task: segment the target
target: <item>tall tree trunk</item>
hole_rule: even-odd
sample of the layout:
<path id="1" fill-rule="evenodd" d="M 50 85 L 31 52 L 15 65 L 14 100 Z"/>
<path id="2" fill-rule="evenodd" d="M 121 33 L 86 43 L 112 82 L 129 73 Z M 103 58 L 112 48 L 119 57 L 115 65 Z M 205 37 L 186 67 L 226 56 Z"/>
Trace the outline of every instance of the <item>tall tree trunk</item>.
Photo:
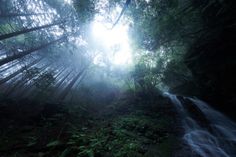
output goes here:
<path id="1" fill-rule="evenodd" d="M 16 62 L 11 64 L 12 65 L 9 65 L 1 69 L 0 72 L 1 73 L 9 69 L 10 69 L 20 63 L 17 61 Z"/>
<path id="2" fill-rule="evenodd" d="M 59 88 L 63 83 L 70 75 L 73 71 L 73 70 L 69 72 L 60 80 L 59 81 L 55 86 L 54 89 L 51 94 L 52 96 L 52 98 L 59 96 L 58 95 Z"/>
<path id="3" fill-rule="evenodd" d="M 6 92 L 3 93 L 7 96 L 9 96 L 13 91 L 14 93 L 15 89 L 16 87 L 17 89 L 18 85 L 19 87 L 22 82 L 22 80 L 17 80 L 15 84 L 12 86 L 8 87 L 8 90 L 7 88 Z"/>
<path id="4" fill-rule="evenodd" d="M 6 94 L 7 96 L 14 92 L 15 91 L 19 91 L 21 87 L 25 85 L 25 83 L 26 83 L 36 77 L 38 76 L 31 76 L 31 77 L 27 79 L 27 78 L 24 80 L 18 80 L 16 84 L 14 85 L 13 86 L 13 87 L 6 92 Z M 42 67 L 40 69 L 39 67 L 39 71 L 41 71 L 48 67 L 50 64 L 47 64 Z"/>
<path id="5" fill-rule="evenodd" d="M 59 97 L 59 101 L 63 101 L 68 94 L 69 92 L 72 88 L 76 82 L 81 76 L 85 72 L 86 68 L 83 68 L 70 82 L 62 92 Z"/>
<path id="6" fill-rule="evenodd" d="M 63 83 L 69 76 L 73 71 L 71 71 L 66 75 L 65 76 L 65 77 L 61 79 L 58 83 L 58 84 L 55 85 L 55 89 L 59 88 Z"/>
<path id="7" fill-rule="evenodd" d="M 61 23 L 65 23 L 65 21 L 59 21 L 61 22 L 56 22 L 51 24 L 47 24 L 42 26 L 32 28 L 20 30 L 20 31 L 10 33 L 3 35 L 0 36 L 0 41 L 3 40 L 16 36 L 30 32 L 46 28 L 53 26 L 63 24 Z"/>
<path id="8" fill-rule="evenodd" d="M 0 85 L 6 82 L 16 76 L 21 73 L 25 70 L 36 64 L 42 60 L 42 58 L 41 58 L 39 59 L 38 59 L 34 61 L 26 66 L 20 69 L 6 77 L 0 80 Z"/>
<path id="9" fill-rule="evenodd" d="M 54 76 L 55 80 L 57 80 L 60 75 L 65 71 L 66 71 L 66 68 L 64 67 L 60 69 L 58 73 Z"/>
<path id="10" fill-rule="evenodd" d="M 125 11 L 128 7 L 131 1 L 132 0 L 126 0 L 126 2 L 123 7 L 121 12 L 115 23 L 113 24 L 112 29 L 115 27 L 124 13 Z"/>
<path id="11" fill-rule="evenodd" d="M 26 97 L 30 95 L 30 93 L 31 93 L 36 89 L 34 85 L 33 87 L 30 83 L 29 85 L 25 86 L 21 93 L 25 94 L 22 96 L 25 97 Z M 55 78 L 56 81 L 57 79 L 66 69 L 65 67 L 64 67 L 62 68 L 61 68 L 54 78 Z"/>
<path id="12" fill-rule="evenodd" d="M 29 14 L 25 13 L 9 13 L 7 14 L 0 14 L 0 18 L 10 18 L 14 17 L 29 16 L 37 16 L 51 14 L 53 13 L 27 13 Z"/>
<path id="13" fill-rule="evenodd" d="M 62 38 L 52 41 L 48 43 L 35 48 L 30 49 L 15 55 L 4 58 L 0 60 L 0 66 L 1 66 L 7 63 L 12 61 L 23 57 L 27 55 L 32 53 L 33 52 L 40 50 L 49 46 L 66 38 L 64 35 Z"/>

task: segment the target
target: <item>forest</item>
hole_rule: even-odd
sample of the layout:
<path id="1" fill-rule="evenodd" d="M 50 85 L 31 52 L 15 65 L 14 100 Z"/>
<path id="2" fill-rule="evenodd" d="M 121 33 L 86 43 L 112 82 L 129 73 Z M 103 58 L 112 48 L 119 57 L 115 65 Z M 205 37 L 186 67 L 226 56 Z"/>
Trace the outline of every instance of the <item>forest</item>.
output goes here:
<path id="1" fill-rule="evenodd" d="M 236 157 L 236 57 L 235 53 L 236 45 L 236 0 L 230 0 L 0 0 L 0 157 Z"/>

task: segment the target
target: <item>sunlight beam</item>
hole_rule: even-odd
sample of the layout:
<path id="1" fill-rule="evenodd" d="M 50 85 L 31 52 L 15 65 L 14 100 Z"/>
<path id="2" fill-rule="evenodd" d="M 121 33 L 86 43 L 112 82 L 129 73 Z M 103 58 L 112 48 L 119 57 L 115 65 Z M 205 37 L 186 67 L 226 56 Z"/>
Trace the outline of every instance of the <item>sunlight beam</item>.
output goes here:
<path id="1" fill-rule="evenodd" d="M 108 60 L 114 65 L 121 66 L 128 66 L 132 64 L 132 50 L 130 47 L 130 42 L 128 34 L 128 24 L 123 24 L 121 23 L 117 24 L 117 26 L 112 29 L 110 29 L 113 23 L 109 23 L 103 20 L 102 21 L 100 16 L 99 16 L 97 17 L 96 17 L 92 24 L 92 35 L 95 41 L 97 41 L 99 45 L 103 48 L 104 56 L 108 56 Z M 96 64 L 98 59 L 96 57 Z"/>

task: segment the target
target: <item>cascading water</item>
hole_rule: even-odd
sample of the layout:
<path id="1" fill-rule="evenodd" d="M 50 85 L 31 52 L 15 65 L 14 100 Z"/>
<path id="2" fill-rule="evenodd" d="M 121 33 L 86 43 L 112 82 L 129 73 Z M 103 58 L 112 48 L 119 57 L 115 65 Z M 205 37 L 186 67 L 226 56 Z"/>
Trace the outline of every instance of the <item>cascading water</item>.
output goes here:
<path id="1" fill-rule="evenodd" d="M 182 119 L 182 124 L 184 128 L 185 132 L 183 138 L 186 142 L 196 153 L 202 157 L 236 157 L 236 124 L 222 114 L 218 112 L 212 108 L 204 102 L 200 100 L 191 98 L 183 98 L 192 102 L 192 103 L 206 118 L 208 123 L 208 127 L 203 127 L 192 115 L 185 106 L 183 101 L 182 103 L 176 95 L 165 93 L 165 96 L 169 97 L 174 105 L 175 105 Z"/>

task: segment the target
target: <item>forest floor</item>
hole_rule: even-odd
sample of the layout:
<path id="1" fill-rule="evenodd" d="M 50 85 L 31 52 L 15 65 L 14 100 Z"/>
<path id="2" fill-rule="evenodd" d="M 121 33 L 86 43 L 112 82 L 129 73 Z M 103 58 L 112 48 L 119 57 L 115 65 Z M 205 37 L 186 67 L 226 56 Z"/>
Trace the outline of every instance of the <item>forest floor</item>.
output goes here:
<path id="1" fill-rule="evenodd" d="M 179 147 L 180 143 L 179 133 L 181 130 L 179 127 L 176 112 L 170 102 L 163 98 L 158 98 L 154 101 L 147 100 L 138 97 L 125 95 L 105 105 L 101 106 L 84 106 L 76 104 L 55 104 L 49 103 L 43 104 L 34 104 L 25 100 L 19 101 L 5 100 L 0 103 L 0 157 L 171 157 Z"/>

